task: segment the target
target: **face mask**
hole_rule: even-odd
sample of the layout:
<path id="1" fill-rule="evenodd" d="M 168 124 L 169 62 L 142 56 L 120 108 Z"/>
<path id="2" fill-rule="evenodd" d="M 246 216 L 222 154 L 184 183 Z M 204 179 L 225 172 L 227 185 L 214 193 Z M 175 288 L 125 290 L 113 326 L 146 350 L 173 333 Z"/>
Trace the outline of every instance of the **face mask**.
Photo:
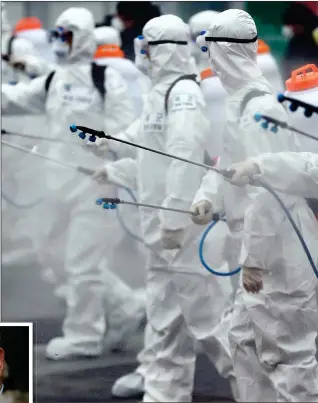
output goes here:
<path id="1" fill-rule="evenodd" d="M 294 36 L 294 32 L 292 28 L 291 27 L 287 25 L 282 27 L 282 34 L 285 38 L 289 39 L 293 37 Z"/>
<path id="2" fill-rule="evenodd" d="M 58 58 L 63 59 L 65 59 L 68 55 L 70 51 L 70 47 L 68 43 L 62 42 L 58 40 L 56 41 L 54 41 L 52 45 L 52 50 Z"/>

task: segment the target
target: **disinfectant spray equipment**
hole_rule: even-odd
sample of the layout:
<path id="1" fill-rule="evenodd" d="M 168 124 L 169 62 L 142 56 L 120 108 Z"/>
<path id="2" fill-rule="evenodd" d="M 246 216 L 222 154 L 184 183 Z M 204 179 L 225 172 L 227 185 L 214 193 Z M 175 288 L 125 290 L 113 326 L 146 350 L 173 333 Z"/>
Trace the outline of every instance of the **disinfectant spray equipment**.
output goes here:
<path id="1" fill-rule="evenodd" d="M 98 199 L 95 203 L 99 205 L 103 204 L 103 208 L 108 209 L 115 209 L 117 204 L 123 204 L 136 206 L 140 206 L 171 211 L 180 213 L 191 214 L 190 211 L 178 209 L 166 208 L 159 206 L 142 204 L 138 203 L 134 194 L 129 188 L 117 184 L 115 185 L 125 190 L 131 196 L 134 201 L 132 202 L 127 201 L 123 201 L 118 198 L 102 199 Z M 28 150 L 28 149 L 18 145 L 2 140 L 2 144 L 25 153 L 31 153 L 34 155 L 52 162 L 54 162 L 62 166 L 76 170 L 80 173 L 90 176 L 94 174 L 95 170 L 85 167 L 78 165 L 69 164 L 44 155 L 38 152 Z M 125 224 L 118 214 L 117 216 L 125 231 L 136 240 L 140 242 L 144 243 L 142 239 L 137 236 L 130 231 Z M 215 220 L 219 220 L 219 215 L 216 214 L 214 217 Z"/>
<path id="2" fill-rule="evenodd" d="M 277 100 L 281 103 L 287 101 L 291 102 L 289 108 L 291 112 L 296 112 L 298 108 L 299 107 L 305 108 L 304 109 L 304 116 L 308 118 L 310 118 L 314 113 L 318 114 L 318 107 L 313 105 L 294 98 L 289 97 L 283 94 L 278 94 Z"/>
<path id="3" fill-rule="evenodd" d="M 297 129 L 309 134 L 317 139 L 318 137 L 318 68 L 313 64 L 309 64 L 297 69 L 292 72 L 290 78 L 286 82 L 286 89 L 285 93 L 278 96 L 278 101 L 288 105 L 291 112 L 289 120 L 291 126 Z M 318 143 L 313 141 L 313 138 L 308 138 L 308 135 L 307 138 L 300 138 L 300 150 L 303 152 L 318 152 Z"/>
<path id="4" fill-rule="evenodd" d="M 286 82 L 286 90 L 285 94 L 281 94 L 277 97 L 279 102 L 290 101 L 290 109 L 292 112 L 296 112 L 299 106 L 305 108 L 305 117 L 311 117 L 313 113 L 318 113 L 318 67 L 313 64 L 309 64 L 292 71 L 291 76 Z"/>
<path id="5" fill-rule="evenodd" d="M 97 138 L 104 138 L 116 141 L 151 152 L 198 166 L 217 172 L 227 178 L 231 178 L 235 172 L 234 170 L 221 170 L 205 164 L 202 164 L 167 153 L 142 146 L 138 144 L 119 139 L 106 134 L 102 131 L 98 131 L 87 127 L 81 126 L 71 125 L 69 130 L 74 134 L 80 129 L 79 138 L 85 139 L 87 134 L 90 135 L 88 140 L 95 143 Z M 273 195 L 283 209 L 286 215 L 294 229 L 303 247 L 312 268 L 318 279 L 318 271 L 308 248 L 302 236 L 288 210 L 282 201 L 273 189 L 268 185 L 262 181 L 252 179 L 250 185 L 259 186 L 263 187 Z M 209 270 L 211 273 L 223 276 L 233 275 L 239 272 L 239 267 L 233 271 L 228 273 L 218 273 L 213 270 Z M 207 265 L 201 260 L 203 266 L 207 269 Z M 153 207 L 152 205 L 148 205 L 146 207 Z M 199 251 L 201 259 L 202 252 Z M 106 206 L 109 205 L 106 201 Z M 111 200 L 106 198 L 105 200 Z M 111 205 L 117 205 L 115 203 Z M 211 229 L 214 226 L 210 226 Z"/>
<path id="6" fill-rule="evenodd" d="M 28 134 L 24 134 L 15 132 L 8 131 L 4 129 L 1 129 L 1 133 L 2 135 L 6 135 L 9 137 L 19 137 L 27 139 L 41 141 L 45 141 L 52 142 L 58 144 L 70 144 L 66 142 L 58 139 L 54 139 L 42 136 L 32 135 Z"/>
<path id="7" fill-rule="evenodd" d="M 289 125 L 285 122 L 281 122 L 280 120 L 258 113 L 259 114 L 255 114 L 254 119 L 259 123 L 262 119 L 265 120 L 261 123 L 261 127 L 265 129 L 270 129 L 274 133 L 278 133 L 278 127 L 290 130 L 294 132 L 315 140 L 318 140 L 318 137 L 302 131 L 296 128 Z M 298 109 L 300 107 L 304 109 L 304 115 L 307 119 L 311 117 L 315 114 L 318 114 L 318 107 L 300 100 L 289 97 L 283 94 L 279 94 L 277 98 L 280 103 L 282 103 L 286 101 L 290 102 L 289 108 L 291 112 L 296 112 Z M 272 125 L 270 128 L 270 123 Z"/>
<path id="8" fill-rule="evenodd" d="M 318 137 L 309 134 L 290 126 L 285 122 L 280 121 L 269 116 L 257 113 L 254 116 L 255 121 L 260 122 L 261 122 L 261 127 L 267 130 L 268 129 L 274 133 L 278 133 L 278 127 L 282 128 L 283 129 L 287 129 L 296 133 L 312 139 L 314 140 L 318 140 Z M 272 124 L 271 128 L 270 124 Z"/>
<path id="9" fill-rule="evenodd" d="M 46 141 L 50 143 L 58 144 L 71 145 L 67 142 L 59 139 L 54 139 L 47 137 L 20 133 L 8 131 L 4 129 L 1 129 L 1 134 L 10 137 L 15 137 L 22 138 L 27 140 L 42 141 Z M 18 209 L 29 209 L 33 208 L 39 204 L 44 201 L 44 197 L 40 197 L 35 200 L 31 202 L 25 202 L 21 203 L 20 201 L 16 201 L 9 197 L 3 189 L 2 190 L 1 197 L 9 204 Z M 122 220 L 118 210 L 117 214 L 118 218 L 126 232 L 131 236 L 136 239 L 141 240 L 127 228 L 123 220 Z M 130 194 L 130 196 L 134 199 L 135 197 L 128 187 L 124 189 Z M 116 153 L 109 150 L 108 151 L 114 159 L 117 159 Z M 36 155 L 36 152 L 33 150 L 28 150 L 32 155 Z M 73 144 L 78 147 L 83 147 L 80 143 Z"/>
<path id="10" fill-rule="evenodd" d="M 75 169 L 79 172 L 89 176 L 93 174 L 95 171 L 89 168 L 64 163 L 60 161 L 46 156 L 38 152 L 30 150 L 24 147 L 2 140 L 2 144 L 9 147 L 25 153 L 31 154 L 38 157 L 54 162 L 67 168 Z M 41 198 L 32 203 L 27 204 L 23 204 L 17 203 L 13 201 L 9 198 L 2 191 L 2 197 L 10 204 L 19 209 L 24 209 L 33 208 L 44 200 L 44 198 Z M 127 226 L 125 222 L 120 215 L 119 209 L 117 209 L 117 217 L 119 222 L 126 233 L 134 239 L 139 242 L 144 243 L 142 238 L 139 237 L 130 230 Z M 116 184 L 116 186 L 121 188 L 126 191 L 135 202 L 138 202 L 132 190 L 126 187 Z M 31 136 L 32 138 L 35 136 Z"/>

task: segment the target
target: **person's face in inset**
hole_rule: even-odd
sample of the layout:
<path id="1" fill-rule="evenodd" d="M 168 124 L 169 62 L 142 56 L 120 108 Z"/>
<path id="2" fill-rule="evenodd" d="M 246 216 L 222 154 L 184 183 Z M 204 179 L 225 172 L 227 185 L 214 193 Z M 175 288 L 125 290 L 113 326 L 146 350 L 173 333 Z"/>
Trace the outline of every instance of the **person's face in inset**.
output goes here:
<path id="1" fill-rule="evenodd" d="M 0 387 L 2 383 L 4 378 L 5 364 L 5 354 L 3 349 L 1 347 L 0 350 Z"/>

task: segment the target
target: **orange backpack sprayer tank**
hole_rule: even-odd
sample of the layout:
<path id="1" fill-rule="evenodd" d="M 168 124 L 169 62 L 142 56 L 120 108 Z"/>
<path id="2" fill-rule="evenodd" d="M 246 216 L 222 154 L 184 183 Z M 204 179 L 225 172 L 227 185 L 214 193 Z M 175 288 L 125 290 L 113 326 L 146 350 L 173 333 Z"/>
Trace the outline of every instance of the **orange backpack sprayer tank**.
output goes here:
<path id="1" fill-rule="evenodd" d="M 270 84 L 275 92 L 276 93 L 283 92 L 284 86 L 282 78 L 276 61 L 272 55 L 270 51 L 270 47 L 262 40 L 258 40 L 258 54 L 257 59 L 258 63 L 263 75 Z"/>
<path id="2" fill-rule="evenodd" d="M 286 89 L 285 96 L 299 100 L 318 107 L 318 67 L 313 64 L 309 64 L 293 71 L 290 78 L 286 81 Z M 289 125 L 318 138 L 318 115 L 316 112 L 309 118 L 305 116 L 303 108 L 299 107 L 296 111 L 290 113 Z M 318 153 L 318 141 L 303 136 L 299 136 L 299 139 L 301 147 L 301 151 L 308 152 Z"/>
<path id="3" fill-rule="evenodd" d="M 124 58 L 124 53 L 120 48 L 119 46 L 112 44 L 105 44 L 107 45 L 102 45 L 98 46 L 94 55 L 94 60 L 99 64 L 103 65 L 106 64 L 106 60 L 109 58 Z"/>

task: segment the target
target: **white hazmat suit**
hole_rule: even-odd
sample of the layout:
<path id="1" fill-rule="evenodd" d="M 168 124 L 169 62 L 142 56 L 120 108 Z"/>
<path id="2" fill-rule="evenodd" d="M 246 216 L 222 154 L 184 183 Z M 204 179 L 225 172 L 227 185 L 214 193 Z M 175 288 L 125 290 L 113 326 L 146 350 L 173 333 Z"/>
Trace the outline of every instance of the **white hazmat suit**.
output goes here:
<path id="1" fill-rule="evenodd" d="M 147 93 L 149 92 L 151 84 L 149 78 L 142 73 L 135 65 L 133 62 L 125 58 L 123 53 L 120 48 L 121 39 L 118 32 L 115 28 L 109 27 L 95 28 L 95 37 L 97 38 L 99 46 L 98 47 L 94 57 L 96 64 L 111 66 L 121 74 L 127 85 L 129 94 L 134 103 L 136 117 L 139 117 L 142 111 L 143 104 L 143 100 Z"/>
<path id="2" fill-rule="evenodd" d="M 86 179 L 71 169 L 66 169 L 54 163 L 42 164 L 46 172 L 46 178 L 49 195 L 45 210 L 39 213 L 39 220 L 43 221 L 49 215 L 46 231 L 39 240 L 43 264 L 49 265 L 52 257 L 48 255 L 55 242 L 65 237 L 65 253 L 64 268 L 68 277 L 67 310 L 63 326 L 63 338 L 52 339 L 47 348 L 47 357 L 54 359 L 62 359 L 74 355 L 82 355 L 95 356 L 101 353 L 103 346 L 103 339 L 107 329 L 107 322 L 111 328 L 110 313 L 113 308 L 122 319 L 116 335 L 117 339 L 123 336 L 124 321 L 132 317 L 132 322 L 126 325 L 131 332 L 143 316 L 142 302 L 136 299 L 130 288 L 112 273 L 108 268 L 108 261 L 115 243 L 118 225 L 114 216 L 108 216 L 95 206 L 95 199 L 101 197 L 101 191 L 112 196 L 114 189 L 110 184 L 102 189 L 90 179 Z M 46 88 L 47 77 L 36 78 L 27 86 L 18 85 L 14 87 L 2 85 L 2 110 L 21 109 L 34 113 L 45 110 L 49 121 L 48 132 L 51 139 L 64 139 L 68 144 L 51 143 L 46 150 L 41 150 L 50 156 L 63 162 L 95 168 L 104 160 L 104 156 L 96 156 L 84 147 L 79 146 L 68 130 L 71 124 L 94 126 L 114 134 L 126 128 L 135 120 L 132 103 L 127 93 L 127 86 L 119 74 L 111 67 L 106 68 L 104 81 L 105 101 L 92 81 L 92 60 L 96 45 L 94 34 L 94 22 L 92 14 L 84 8 L 70 8 L 62 13 L 56 22 L 56 26 L 72 33 L 72 42 L 68 45 L 57 38 L 54 48 L 59 55 L 61 65 L 54 75 L 47 92 Z"/>
<path id="3" fill-rule="evenodd" d="M 223 182 L 220 178 L 209 172 L 210 181 L 206 178 L 196 199 L 200 201 L 193 206 L 193 212 L 201 211 L 202 219 L 217 208 L 220 194 L 224 195 L 225 210 L 229 226 L 236 241 L 236 252 L 240 250 L 242 231 L 245 237 L 239 262 L 248 268 L 262 269 L 264 288 L 259 294 L 250 295 L 241 286 L 237 293 L 229 336 L 235 373 L 237 378 L 241 401 L 288 401 L 292 398 L 298 400 L 316 398 L 314 379 L 316 368 L 313 352 L 315 327 L 314 323 L 317 313 L 313 282 L 313 274 L 300 244 L 275 199 L 263 190 L 250 187 L 239 188 Z M 284 121 L 287 117 L 282 106 L 277 103 L 271 92 L 271 88 L 257 65 L 257 30 L 254 22 L 249 14 L 241 10 L 228 10 L 220 14 L 210 27 L 205 37 L 198 38 L 198 43 L 209 51 L 212 66 L 230 95 L 227 101 L 227 119 L 225 141 L 225 149 L 229 162 L 234 162 L 266 152 L 290 151 L 297 150 L 295 136 L 284 130 L 279 130 L 279 136 L 274 136 L 260 127 L 253 119 L 257 111 Z M 312 249 L 316 242 L 315 237 L 308 234 L 315 231 L 316 222 L 305 201 L 288 196 L 286 202 Z M 257 260 L 258 253 L 268 261 Z M 243 279 L 247 275 L 243 267 Z M 217 184 L 221 182 L 221 191 Z"/>
<path id="4" fill-rule="evenodd" d="M 267 153 L 255 158 L 250 158 L 244 162 L 236 164 L 234 168 L 236 171 L 236 178 L 232 177 L 231 182 L 235 183 L 239 185 L 244 178 L 265 180 L 275 190 L 297 196 L 312 198 L 318 197 L 318 154 L 306 152 L 300 153 L 286 153 Z"/>
<path id="5" fill-rule="evenodd" d="M 196 354 L 195 345 L 198 340 L 221 374 L 226 377 L 231 376 L 231 363 L 226 335 L 217 340 L 213 332 L 213 326 L 217 324 L 224 307 L 215 303 L 221 290 L 212 277 L 200 266 L 197 250 L 201 230 L 193 226 L 187 216 L 181 213 L 167 212 L 162 213 L 152 209 L 140 208 L 142 229 L 145 242 L 150 250 L 148 261 L 147 304 L 148 332 L 144 343 L 152 348 L 152 355 L 145 374 L 145 402 L 178 401 L 191 401 L 194 376 Z M 205 115 L 205 103 L 198 85 L 191 79 L 178 82 L 170 93 L 165 114 L 165 96 L 170 86 L 184 74 L 191 74 L 193 67 L 190 62 L 189 30 L 180 18 L 172 15 L 167 15 L 150 20 L 143 29 L 143 39 L 144 49 L 149 55 L 151 67 L 150 71 L 153 87 L 148 96 L 141 119 L 141 128 L 138 138 L 134 141 L 145 146 L 202 162 L 209 129 L 209 123 Z M 188 210 L 195 192 L 199 185 L 204 172 L 197 167 L 138 149 L 136 160 L 126 159 L 107 165 L 105 169 L 109 180 L 131 182 L 137 186 L 141 202 Z M 224 301 L 223 295 L 219 300 Z M 177 245 L 182 249 L 175 249 Z"/>
<path id="6" fill-rule="evenodd" d="M 16 151 L 3 146 L 2 151 L 2 211 L 3 215 L 2 230 L 2 263 L 16 264 L 17 260 L 27 260 L 31 253 L 31 232 L 25 220 L 29 215 L 33 205 L 37 204 L 39 195 L 29 193 L 38 177 L 34 177 L 38 171 L 39 166 L 32 155 L 22 155 Z M 5 4 L 1 2 L 1 45 L 2 55 L 8 56 L 9 61 L 1 60 L 1 67 L 2 83 L 14 85 L 18 82 L 28 84 L 31 79 L 27 73 L 13 67 L 12 60 L 18 58 L 22 58 L 27 55 L 36 55 L 36 49 L 29 40 L 15 36 L 7 18 Z M 12 114 L 8 115 L 3 114 L 1 118 L 1 128 L 7 131 L 22 134 L 42 134 L 41 128 L 43 121 L 38 117 L 23 114 L 18 116 Z M 36 143 L 34 141 L 11 135 L 10 141 L 29 148 L 31 150 Z M 3 135 L 4 140 L 9 140 L 9 135 Z M 41 125 L 37 124 L 41 121 Z"/>

